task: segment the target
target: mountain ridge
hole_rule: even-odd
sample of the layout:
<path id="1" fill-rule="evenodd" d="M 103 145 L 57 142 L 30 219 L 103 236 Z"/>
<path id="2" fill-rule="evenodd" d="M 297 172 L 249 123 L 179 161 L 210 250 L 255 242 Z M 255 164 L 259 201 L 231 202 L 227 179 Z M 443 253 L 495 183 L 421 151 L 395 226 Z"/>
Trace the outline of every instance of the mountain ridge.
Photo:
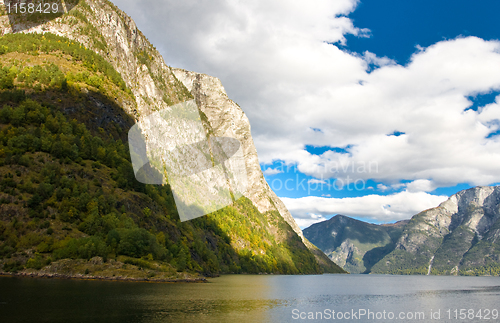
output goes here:
<path id="1" fill-rule="evenodd" d="M 500 260 L 500 246 L 497 241 L 500 234 L 500 186 L 479 186 L 458 192 L 437 207 L 423 211 L 413 217 L 404 230 L 393 251 L 385 257 L 373 268 L 374 272 L 418 273 L 423 274 L 431 273 L 436 274 L 475 274 L 479 272 L 489 271 L 498 272 Z"/>
<path id="2" fill-rule="evenodd" d="M 381 225 L 364 222 L 344 215 L 338 214 L 328 220 L 314 224 L 304 230 L 304 234 L 312 243 L 316 245 L 322 250 L 336 263 L 346 270 L 352 273 L 367 273 L 376 262 L 394 247 L 398 234 L 402 231 L 402 227 L 409 221 L 404 220 L 391 224 L 385 224 Z"/>
<path id="3" fill-rule="evenodd" d="M 79 62 L 74 54 L 84 47 L 90 49 L 106 60 L 119 74 L 123 80 L 125 94 L 112 89 L 106 94 L 111 102 L 120 107 L 134 120 L 171 105 L 197 97 L 204 127 L 207 131 L 230 135 L 238 139 L 246 152 L 248 174 L 255 181 L 249 188 L 249 200 L 244 200 L 215 214 L 188 224 L 180 224 L 173 216 L 172 201 L 167 188 L 138 187 L 154 198 L 155 203 L 148 207 L 141 203 L 133 219 L 140 226 L 147 222 L 148 229 L 156 235 L 156 243 L 173 256 L 174 267 L 203 270 L 207 273 L 228 272 L 254 272 L 258 271 L 300 273 L 343 272 L 321 252 L 306 240 L 290 214 L 265 181 L 258 165 L 258 159 L 250 132 L 250 125 L 242 110 L 229 99 L 218 79 L 193 72 L 185 72 L 197 79 L 196 89 L 189 91 L 137 27 L 133 20 L 111 3 L 103 0 L 79 1 L 72 10 L 58 18 L 40 23 L 25 21 L 15 24 L 5 15 L 0 17 L 2 36 L 20 30 L 24 35 L 49 33 L 65 37 L 71 40 L 54 40 L 70 48 L 74 52 L 47 52 L 46 63 L 77 65 L 60 61 Z M 45 252 L 58 247 L 49 241 L 42 241 L 45 245 L 27 243 L 21 250 L 18 241 L 8 235 L 18 229 L 6 222 L 2 225 L 5 254 L 10 256 L 15 255 L 17 260 L 8 262 L 8 268 L 20 268 L 34 262 L 49 261 Z M 71 81 L 70 94 L 87 101 L 86 106 L 98 111 L 110 105 L 97 98 L 91 99 L 94 92 L 107 91 L 95 81 L 106 79 L 100 71 L 93 73 L 94 64 L 90 63 L 88 69 L 84 78 Z M 78 235 L 70 237 L 59 229 L 64 228 L 65 220 L 61 220 L 57 212 L 44 222 L 58 235 L 81 241 L 80 225 L 93 219 L 99 221 L 108 216 L 100 210 L 90 218 L 91 206 L 81 209 L 81 219 L 73 219 L 65 225 Z M 97 136 L 103 136 L 95 125 L 112 121 L 95 114 L 94 122 L 86 122 L 87 127 L 95 127 Z M 9 60 L 10 68 L 24 69 L 34 64 L 26 60 Z M 54 90 L 44 85 L 35 91 L 48 91 L 58 95 L 68 85 L 63 82 Z M 21 228 L 41 221 L 34 215 L 34 219 L 30 217 L 20 218 Z M 227 248 L 227 242 L 239 256 L 228 252 L 229 259 L 223 259 L 218 249 Z M 216 218 L 229 213 L 240 220 L 221 222 Z M 103 188 L 116 186 L 113 179 L 103 178 L 100 184 Z M 16 71 L 12 77 L 14 87 L 24 88 Z M 135 231 L 117 230 L 120 240 Z M 26 49 L 28 55 L 41 56 L 40 49 Z M 206 100 L 223 103 L 219 110 L 208 104 Z M 69 116 L 73 107 L 61 105 L 62 112 Z M 117 205 L 110 204 L 111 214 L 121 214 L 123 210 L 116 210 Z M 41 237 L 45 229 L 37 229 L 31 233 Z M 14 166 L 6 166 L 5 176 L 9 176 Z M 225 228 L 224 234 L 214 227 L 215 223 Z M 9 180 L 9 185 L 21 185 L 18 177 L 13 182 Z M 23 198 L 32 198 L 32 193 L 23 191 Z M 141 193 L 129 195 L 141 199 L 145 198 Z M 246 223 L 248 232 L 239 227 L 241 223 Z M 262 237 L 257 237 L 258 230 L 266 230 Z M 146 261 L 156 261 L 157 254 L 153 253 L 153 259 L 142 259 Z M 63 78 L 68 79 L 67 69 L 63 69 Z M 44 210 L 39 216 L 46 218 L 47 214 Z M 167 230 L 163 237 L 158 230 Z M 273 258 L 277 263 L 268 267 Z M 175 70 L 180 78 L 182 70 Z M 234 269 L 244 264 L 246 268 Z M 161 205 L 166 199 L 168 206 Z M 122 205 L 131 205 L 129 200 Z M 56 202 L 56 209 L 62 207 Z M 48 207 L 45 202 L 40 207 Z M 209 248 L 203 246 L 203 240 Z M 145 266 L 157 267 L 141 263 Z"/>
<path id="4" fill-rule="evenodd" d="M 337 214 L 329 220 L 315 224 L 304 230 L 304 235 L 319 247 L 331 258 L 345 269 L 354 273 L 444 275 L 500 275 L 500 186 L 477 186 L 458 192 L 436 207 L 425 210 L 415 215 L 409 220 L 400 221 L 393 224 L 377 225 L 368 223 Z M 393 228 L 392 236 L 383 228 Z"/>

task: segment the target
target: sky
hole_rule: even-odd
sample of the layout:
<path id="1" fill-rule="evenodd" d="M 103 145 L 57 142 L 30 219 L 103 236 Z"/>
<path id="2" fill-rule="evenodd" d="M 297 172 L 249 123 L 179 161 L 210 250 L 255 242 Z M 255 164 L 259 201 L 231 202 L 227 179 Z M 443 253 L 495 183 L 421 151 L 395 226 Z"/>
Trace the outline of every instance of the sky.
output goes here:
<path id="1" fill-rule="evenodd" d="M 494 185 L 500 183 L 500 28 L 500 3 L 495 0 L 468 1 L 392 0 L 273 1 L 173 0 L 114 0 L 115 4 L 130 15 L 163 56 L 168 65 L 211 75 L 220 78 L 229 96 L 240 105 L 250 120 L 253 138 L 265 178 L 302 228 L 340 214 L 375 223 L 386 223 L 409 218 L 420 211 L 436 206 L 458 191 L 479 185 Z"/>

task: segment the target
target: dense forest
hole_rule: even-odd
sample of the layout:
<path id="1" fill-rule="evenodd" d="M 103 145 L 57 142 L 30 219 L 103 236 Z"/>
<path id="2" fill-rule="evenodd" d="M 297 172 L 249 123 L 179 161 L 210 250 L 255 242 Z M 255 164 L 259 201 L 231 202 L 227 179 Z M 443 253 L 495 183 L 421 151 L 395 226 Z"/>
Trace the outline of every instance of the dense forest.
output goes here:
<path id="1" fill-rule="evenodd" d="M 186 222 L 180 222 L 169 185 L 144 185 L 135 180 L 128 151 L 127 132 L 134 122 L 121 108 L 120 103 L 135 104 L 134 97 L 117 72 L 101 57 L 77 42 L 47 33 L 6 35 L 0 38 L 0 267 L 7 273 L 26 269 L 41 270 L 64 260 L 82 264 L 75 271 L 87 274 L 97 274 L 107 268 L 106 274 L 120 275 L 135 270 L 148 277 L 177 277 L 179 271 L 207 275 L 223 273 L 317 273 L 321 271 L 314 257 L 277 212 L 260 213 L 249 200 L 243 197 L 230 206 L 208 215 Z M 103 266 L 89 266 L 91 259 Z"/>

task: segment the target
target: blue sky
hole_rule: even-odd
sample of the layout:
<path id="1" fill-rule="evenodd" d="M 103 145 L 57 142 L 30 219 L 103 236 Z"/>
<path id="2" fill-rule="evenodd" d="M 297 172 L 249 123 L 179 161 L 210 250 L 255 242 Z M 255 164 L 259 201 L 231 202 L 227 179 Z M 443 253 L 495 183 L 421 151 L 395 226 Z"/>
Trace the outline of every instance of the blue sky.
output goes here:
<path id="1" fill-rule="evenodd" d="M 381 56 L 386 56 L 397 61 L 401 64 L 406 64 L 417 46 L 427 47 L 442 40 L 455 38 L 459 36 L 476 36 L 486 40 L 498 39 L 500 23 L 497 18 L 500 11 L 500 3 L 496 1 L 477 1 L 473 2 L 464 0 L 451 1 L 447 0 L 436 1 L 428 0 L 410 0 L 406 1 L 386 0 L 369 0 L 360 2 L 356 9 L 349 16 L 355 25 L 361 28 L 367 28 L 371 30 L 371 38 L 359 38 L 351 35 L 347 36 L 347 49 L 355 52 L 362 53 L 367 50 Z"/>
<path id="2" fill-rule="evenodd" d="M 213 75 L 220 78 L 229 96 L 242 107 L 251 122 L 252 134 L 266 180 L 284 202 L 302 228 L 338 213 L 377 223 L 406 219 L 424 209 L 436 206 L 450 195 L 472 186 L 500 184 L 500 19 L 500 2 L 491 0 L 471 1 L 318 0 L 313 4 L 305 0 L 243 2 L 216 0 L 209 3 L 201 0 L 179 2 L 174 0 L 137 2 L 128 0 L 116 0 L 116 4 L 132 16 L 140 28 L 160 51 L 168 65 Z"/>
<path id="3" fill-rule="evenodd" d="M 418 47 L 427 47 L 438 42 L 459 37 L 474 36 L 487 40 L 494 40 L 499 39 L 500 24 L 497 14 L 500 10 L 500 3 L 489 1 L 476 2 L 472 7 L 470 1 L 404 1 L 385 0 L 381 1 L 361 1 L 353 13 L 347 15 L 358 28 L 366 28 L 370 30 L 368 37 L 359 37 L 355 35 L 347 35 L 345 44 L 339 48 L 361 55 L 366 51 L 373 53 L 380 57 L 386 57 L 402 65 L 408 64 Z M 269 184 L 280 197 L 293 198 L 299 198 L 305 196 L 325 196 L 339 198 L 362 196 L 373 194 L 378 185 L 384 185 L 384 183 L 367 179 L 364 184 L 340 189 L 332 185 L 321 185 L 321 183 L 307 183 L 315 178 L 297 171 L 296 165 L 283 166 L 283 161 L 279 160 L 271 164 L 263 164 L 261 169 L 278 169 L 286 171 L 275 174 L 271 171 L 266 177 Z M 470 108 L 477 111 L 478 108 L 494 102 L 500 92 L 494 91 L 469 96 L 468 99 L 473 103 Z M 438 187 L 429 192 L 430 194 L 449 196 L 461 190 L 473 187 L 468 183 L 460 183 L 452 186 Z M 308 145 L 304 148 L 311 154 L 320 155 L 326 151 L 331 150 L 346 153 L 345 149 L 338 147 L 316 147 Z M 401 189 L 378 191 L 377 195 L 389 195 Z M 295 186 L 284 187 L 283 183 L 288 179 L 294 179 Z M 399 183 L 408 183 L 408 180 L 401 179 Z M 375 219 L 367 219 L 371 222 L 380 222 Z M 393 134 L 397 136 L 402 133 L 397 131 Z M 362 187 L 366 189 L 357 189 Z"/>

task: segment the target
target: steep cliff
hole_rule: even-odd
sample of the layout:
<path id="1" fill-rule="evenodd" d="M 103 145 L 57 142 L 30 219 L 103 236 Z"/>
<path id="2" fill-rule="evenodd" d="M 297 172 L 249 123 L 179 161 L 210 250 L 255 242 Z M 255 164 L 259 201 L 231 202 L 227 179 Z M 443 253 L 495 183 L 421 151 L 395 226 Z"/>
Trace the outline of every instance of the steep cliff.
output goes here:
<path id="1" fill-rule="evenodd" d="M 38 18 L 17 20 L 5 15 L 0 17 L 2 35 L 14 33 L 48 33 L 64 37 L 60 39 L 37 39 L 41 47 L 25 48 L 9 48 L 8 44 L 2 50 L 6 55 L 17 56 L 24 50 L 18 61 L 5 59 L 4 63 L 22 70 L 35 67 L 31 56 L 47 55 L 38 64 L 43 67 L 50 62 L 60 68 L 64 82 L 57 86 L 65 88 L 71 75 L 84 75 L 86 79 L 71 79 L 73 85 L 71 94 L 92 101 L 79 109 L 66 105 L 58 106 L 65 115 L 79 118 L 90 130 L 99 131 L 99 127 L 109 132 L 110 124 L 117 124 L 121 127 L 118 135 L 122 140 L 133 121 L 174 104 L 195 98 L 201 113 L 203 124 L 207 132 L 238 139 L 243 147 L 249 184 L 248 193 L 249 205 L 244 198 L 233 206 L 209 217 L 183 226 L 168 213 L 176 211 L 170 207 L 162 205 L 169 193 L 168 187 L 165 192 L 151 193 L 152 188 L 139 188 L 140 194 L 145 193 L 156 197 L 151 207 L 141 204 L 129 210 L 136 223 L 150 222 L 147 228 L 158 235 L 160 231 L 165 232 L 167 241 L 156 238 L 168 248 L 172 243 L 172 255 L 175 264 L 182 263 L 181 269 L 186 267 L 186 255 L 189 263 L 197 263 L 210 272 L 247 272 L 258 271 L 281 272 L 319 272 L 318 263 L 327 271 L 336 272 L 342 271 L 302 236 L 302 232 L 282 203 L 270 189 L 264 179 L 259 167 L 257 154 L 251 137 L 248 120 L 241 109 L 227 97 L 219 80 L 209 76 L 171 68 L 166 65 L 162 57 L 137 28 L 132 19 L 108 1 L 76 1 L 75 6 L 68 12 L 53 19 Z M 120 80 L 115 82 L 119 89 L 102 86 L 92 82 L 116 78 L 112 72 L 108 78 L 97 67 L 100 56 L 117 72 Z M 85 51 L 87 47 L 98 55 L 90 61 L 82 60 L 79 48 Z M 132 118 L 126 122 L 115 120 L 109 106 L 125 112 L 123 119 Z M 87 70 L 72 71 L 67 65 L 80 60 Z M 87 220 L 89 209 L 82 208 L 84 215 L 73 224 L 74 229 Z M 222 260 L 224 240 L 235 250 Z M 14 88 L 24 88 L 17 71 L 12 77 Z M 238 269 L 238 257 L 245 258 L 245 267 Z M 56 42 L 67 47 L 48 50 Z M 209 246 L 210 252 L 199 246 L 200 240 Z M 90 105 L 94 119 L 84 112 Z M 211 227 L 217 223 L 224 228 L 222 232 Z M 53 91 L 49 86 L 40 86 L 40 91 Z M 53 222 L 62 221 L 55 211 Z M 37 81 L 27 88 L 29 94 Z M 246 223 L 247 229 L 240 228 L 240 223 Z M 118 205 L 111 205 L 111 212 L 117 209 Z M 103 111 L 109 114 L 107 118 L 102 118 Z M 96 161 L 98 156 L 85 156 Z M 10 230 L 8 225 L 3 225 L 4 231 Z M 14 240 L 9 242 L 10 249 L 15 244 Z M 165 217 L 173 219 L 163 224 Z M 147 214 L 147 219 L 141 219 L 142 214 Z M 157 199 L 158 194 L 164 194 L 163 198 Z M 106 215 L 100 211 L 97 217 Z M 230 218 L 224 219 L 227 214 L 232 214 Z M 97 94 L 106 97 L 99 99 Z"/>
<path id="2" fill-rule="evenodd" d="M 241 143 L 246 164 L 247 175 L 249 186 L 245 196 L 250 199 L 260 212 L 277 211 L 300 237 L 309 250 L 314 254 L 319 264 L 327 271 L 338 271 L 337 266 L 331 263 L 324 253 L 306 239 L 301 230 L 283 203 L 270 188 L 265 180 L 259 165 L 257 152 L 252 140 L 250 124 L 242 109 L 234 102 L 229 99 L 219 79 L 208 75 L 173 68 L 173 71 L 178 80 L 182 82 L 194 97 L 200 110 L 206 117 L 205 127 L 216 137 L 230 137 L 238 139 Z"/>
<path id="3" fill-rule="evenodd" d="M 259 166 L 258 159 L 251 135 L 249 122 L 241 109 L 228 98 L 220 81 L 215 77 L 168 67 L 159 53 L 139 30 L 131 18 L 108 1 L 82 1 L 69 14 L 41 25 L 33 23 L 34 27 L 27 29 L 28 22 L 11 26 L 5 15 L 3 20 L 4 28 L 2 34 L 20 30 L 41 33 L 48 32 L 76 40 L 86 45 L 109 61 L 121 76 L 136 98 L 135 105 L 123 104 L 125 111 L 135 117 L 147 115 L 171 105 L 191 98 L 193 92 L 199 107 L 207 117 L 206 128 L 211 127 L 216 135 L 221 136 L 226 135 L 234 137 L 242 142 L 247 163 L 247 172 L 250 185 L 248 197 L 260 211 L 278 210 L 298 235 L 302 236 L 302 232 L 284 205 L 270 189 L 265 181 Z"/>
<path id="4" fill-rule="evenodd" d="M 496 275 L 500 274 L 500 199 L 500 187 L 476 187 L 462 191 L 452 196 L 437 207 L 422 212 L 412 217 L 411 221 L 407 224 L 401 236 L 396 243 L 395 249 L 376 264 L 372 269 L 372 273 L 435 274 L 489 274 Z"/>

